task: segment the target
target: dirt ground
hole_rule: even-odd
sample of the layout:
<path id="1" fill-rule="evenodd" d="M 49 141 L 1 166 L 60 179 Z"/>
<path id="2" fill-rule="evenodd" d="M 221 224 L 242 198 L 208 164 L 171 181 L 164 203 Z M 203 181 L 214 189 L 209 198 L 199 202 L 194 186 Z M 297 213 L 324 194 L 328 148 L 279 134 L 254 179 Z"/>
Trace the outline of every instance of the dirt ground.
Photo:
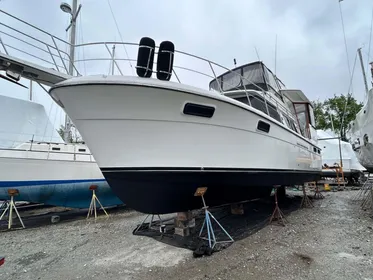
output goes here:
<path id="1" fill-rule="evenodd" d="M 112 214 L 109 219 L 101 216 L 97 222 L 79 220 L 0 233 L 0 256 L 6 256 L 5 264 L 0 267 L 0 279 L 163 279 L 324 279 L 373 279 L 373 225 L 372 212 L 362 211 L 358 203 L 352 200 L 357 190 L 325 193 L 325 199 L 314 201 L 315 208 L 294 211 L 286 217 L 289 223 L 285 227 L 274 225 L 268 225 L 249 237 L 236 242 L 226 249 L 209 257 L 193 258 L 192 251 L 167 245 L 148 237 L 132 235 L 132 231 L 145 215 L 131 211 L 123 211 Z"/>

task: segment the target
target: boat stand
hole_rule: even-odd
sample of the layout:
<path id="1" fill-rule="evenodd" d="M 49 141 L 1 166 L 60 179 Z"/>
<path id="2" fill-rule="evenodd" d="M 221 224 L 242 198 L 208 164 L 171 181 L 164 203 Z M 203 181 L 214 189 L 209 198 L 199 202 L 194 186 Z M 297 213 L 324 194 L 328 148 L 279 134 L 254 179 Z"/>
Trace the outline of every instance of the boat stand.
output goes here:
<path id="1" fill-rule="evenodd" d="M 96 195 L 95 191 L 97 190 L 97 186 L 96 185 L 92 185 L 88 188 L 91 190 L 92 190 L 92 197 L 90 205 L 88 211 L 87 218 L 85 219 L 88 219 L 90 215 L 92 215 L 94 212 L 95 220 L 96 222 L 97 216 L 97 208 L 96 201 L 100 206 L 101 208 L 104 212 L 107 217 L 109 217 L 109 216 L 105 209 L 100 202 L 97 196 Z"/>
<path id="2" fill-rule="evenodd" d="M 300 208 L 310 208 L 314 207 L 311 201 L 307 195 L 305 188 L 305 185 L 302 186 L 303 193 L 303 197 L 301 203 Z"/>
<path id="3" fill-rule="evenodd" d="M 287 221 L 284 214 L 281 210 L 278 205 L 278 202 L 277 191 L 280 186 L 274 186 L 275 191 L 274 192 L 275 204 L 275 208 L 273 213 L 271 217 L 270 218 L 269 223 L 273 223 L 272 222 L 274 219 L 277 220 L 278 224 L 284 226 L 286 225 Z"/>
<path id="4" fill-rule="evenodd" d="M 368 192 L 372 189 L 373 183 L 373 178 L 370 178 L 369 175 L 371 174 L 368 174 L 368 178 L 364 183 L 363 185 L 357 193 L 353 199 L 353 201 L 357 201 L 362 199 L 366 196 L 367 192 Z"/>
<path id="5" fill-rule="evenodd" d="M 320 191 L 318 186 L 316 182 L 312 182 L 313 185 L 315 189 L 314 188 L 315 192 L 314 197 L 316 199 L 323 199 L 324 197 L 324 196 Z"/>
<path id="6" fill-rule="evenodd" d="M 148 229 L 158 230 L 157 229 L 154 225 L 153 227 L 153 223 L 155 223 L 158 221 L 154 221 L 154 218 L 155 214 L 148 214 L 145 218 L 140 225 L 137 226 L 133 233 L 134 234 L 136 234 L 138 231 L 146 229 L 145 228 L 145 226 L 144 226 L 146 222 L 149 217 L 150 215 L 151 217 L 150 221 L 148 225 Z M 158 217 L 160 226 L 159 227 L 160 232 L 163 233 L 164 233 L 165 229 L 165 225 L 164 225 L 162 220 L 159 214 L 155 215 Z"/>
<path id="7" fill-rule="evenodd" d="M 205 202 L 204 197 L 205 192 L 207 191 L 207 187 L 203 187 L 201 188 L 197 188 L 196 192 L 195 192 L 194 196 L 199 196 L 202 198 L 203 206 L 202 210 L 203 209 L 205 213 L 205 219 L 199 233 L 199 236 L 201 239 L 208 240 L 209 246 L 210 249 L 213 250 L 216 244 L 221 243 L 229 243 L 234 242 L 233 238 L 231 236 L 224 228 L 216 219 L 208 209 L 208 207 Z M 213 229 L 211 217 L 214 220 L 224 233 L 229 239 L 229 240 L 218 241 L 217 242 L 216 237 Z M 204 229 L 205 225 L 206 226 L 207 234 L 207 239 L 206 237 L 202 237 L 202 233 Z"/>
<path id="8" fill-rule="evenodd" d="M 25 228 L 24 224 L 20 216 L 15 204 L 14 200 L 14 196 L 18 195 L 19 193 L 18 189 L 8 189 L 8 193 L 10 197 L 10 201 L 6 201 L 5 203 L 6 205 L 5 209 L 1 215 L 0 218 L 1 221 L 6 214 L 9 210 L 8 221 L 8 229 L 11 229 L 13 224 L 13 208 L 23 228 Z"/>

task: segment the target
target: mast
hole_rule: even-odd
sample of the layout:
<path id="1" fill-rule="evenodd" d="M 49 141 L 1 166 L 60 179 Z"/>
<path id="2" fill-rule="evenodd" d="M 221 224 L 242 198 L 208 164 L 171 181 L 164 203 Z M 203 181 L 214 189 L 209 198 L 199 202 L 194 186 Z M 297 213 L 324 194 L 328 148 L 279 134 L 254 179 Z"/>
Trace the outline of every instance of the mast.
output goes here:
<path id="1" fill-rule="evenodd" d="M 71 27 L 70 34 L 70 49 L 69 54 L 70 58 L 69 65 L 68 74 L 72 76 L 74 75 L 74 70 L 75 52 L 76 30 L 76 20 L 81 8 L 81 5 L 78 6 L 77 0 L 72 0 L 72 9 L 69 4 L 65 3 L 61 3 L 60 7 L 63 11 L 70 14 L 71 15 L 71 19 L 70 24 L 66 29 L 67 32 Z M 65 121 L 64 140 L 66 143 L 69 142 L 72 124 L 70 119 L 66 113 L 65 117 Z"/>
<path id="2" fill-rule="evenodd" d="M 362 71 L 364 82 L 366 93 L 367 95 L 369 90 L 368 88 L 368 85 L 366 76 L 364 68 L 363 58 L 362 57 L 361 48 L 358 48 L 358 50 L 359 58 L 362 70 Z"/>

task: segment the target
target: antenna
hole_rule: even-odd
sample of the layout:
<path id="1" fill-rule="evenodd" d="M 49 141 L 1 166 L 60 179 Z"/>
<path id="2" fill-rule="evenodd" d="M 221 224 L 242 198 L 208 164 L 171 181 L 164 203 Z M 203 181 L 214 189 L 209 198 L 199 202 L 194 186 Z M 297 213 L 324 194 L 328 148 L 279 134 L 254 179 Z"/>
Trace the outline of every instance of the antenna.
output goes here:
<path id="1" fill-rule="evenodd" d="M 236 60 L 235 58 L 233 59 L 234 63 L 235 68 L 236 67 L 236 63 L 237 65 Z"/>
<path id="2" fill-rule="evenodd" d="M 276 77 L 277 75 L 276 76 L 277 71 L 276 73 L 277 65 L 277 35 L 276 33 L 275 48 L 275 62 L 274 73 Z"/>
<path id="3" fill-rule="evenodd" d="M 258 60 L 260 61 L 260 59 L 256 46 L 254 46 Z"/>

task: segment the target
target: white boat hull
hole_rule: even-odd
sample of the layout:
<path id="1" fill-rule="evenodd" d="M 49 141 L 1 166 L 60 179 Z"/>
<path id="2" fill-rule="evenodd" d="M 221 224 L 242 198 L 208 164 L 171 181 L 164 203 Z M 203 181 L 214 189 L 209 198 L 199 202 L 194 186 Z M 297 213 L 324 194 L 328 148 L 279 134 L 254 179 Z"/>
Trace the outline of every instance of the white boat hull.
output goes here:
<path id="1" fill-rule="evenodd" d="M 240 196 L 244 199 L 251 193 L 262 192 L 254 187 L 263 187 L 263 193 L 267 194 L 273 185 L 292 185 L 314 180 L 320 175 L 321 167 L 320 155 L 314 149 L 314 145 L 259 111 L 242 103 L 223 96 L 206 92 L 200 95 L 197 89 L 167 82 L 168 89 L 163 87 L 164 82 L 131 77 L 132 81 L 124 79 L 123 83 L 101 84 L 83 83 L 57 86 L 51 90 L 51 94 L 65 109 L 82 135 L 113 190 L 120 197 L 126 195 L 126 204 L 140 211 L 152 213 L 162 213 L 187 210 L 191 207 L 200 206 L 200 201 L 193 197 L 194 190 L 201 186 L 209 186 L 210 200 L 234 200 Z M 182 114 L 186 102 L 210 106 L 216 108 L 213 117 L 207 118 Z M 270 132 L 264 132 L 257 129 L 259 119 L 270 125 Z M 232 199 L 222 197 L 230 186 L 236 193 Z M 143 191 L 148 192 L 150 197 L 142 200 L 134 196 L 142 195 Z M 176 88 L 170 89 L 170 83 Z M 171 198 L 175 203 L 170 203 Z"/>
<path id="2" fill-rule="evenodd" d="M 368 98 L 362 109 L 358 112 L 354 121 L 349 124 L 349 129 L 347 133 L 356 155 L 360 163 L 368 172 L 373 173 L 373 112 L 372 108 L 373 104 L 373 90 L 371 89 L 368 94 Z"/>

